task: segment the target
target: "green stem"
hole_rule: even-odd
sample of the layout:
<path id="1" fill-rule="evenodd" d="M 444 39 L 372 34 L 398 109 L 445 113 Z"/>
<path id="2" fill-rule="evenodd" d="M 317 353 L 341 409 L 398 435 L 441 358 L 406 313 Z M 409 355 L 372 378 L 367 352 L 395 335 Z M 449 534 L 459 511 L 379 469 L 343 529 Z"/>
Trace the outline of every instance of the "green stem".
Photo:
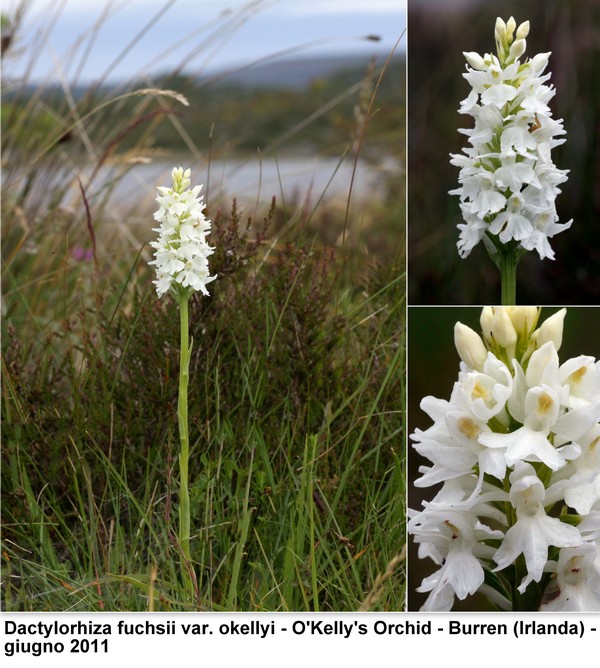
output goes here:
<path id="1" fill-rule="evenodd" d="M 180 438 L 180 453 L 179 457 L 180 471 L 179 540 L 182 552 L 182 576 L 187 594 L 193 595 L 193 585 L 190 572 L 191 565 L 190 546 L 190 510 L 188 480 L 189 446 L 188 415 L 188 392 L 190 352 L 188 307 L 189 295 L 182 295 L 179 299 L 181 331 L 179 389 L 178 404 L 178 418 Z"/>
<path id="2" fill-rule="evenodd" d="M 511 306 L 516 304 L 516 271 L 518 259 L 516 253 L 516 247 L 514 241 L 510 241 L 501 251 L 499 261 L 499 267 L 501 275 L 501 302 L 503 306 Z"/>

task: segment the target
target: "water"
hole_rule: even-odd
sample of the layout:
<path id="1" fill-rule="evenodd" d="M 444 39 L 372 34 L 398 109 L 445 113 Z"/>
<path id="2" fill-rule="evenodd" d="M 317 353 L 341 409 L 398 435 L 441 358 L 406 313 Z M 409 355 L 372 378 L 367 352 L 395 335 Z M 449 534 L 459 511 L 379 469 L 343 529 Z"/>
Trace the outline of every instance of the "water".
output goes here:
<path id="1" fill-rule="evenodd" d="M 383 157 L 378 164 L 360 159 L 355 166 L 352 158 L 348 157 L 343 161 L 335 157 L 284 156 L 284 157 L 214 159 L 193 164 L 183 161 L 183 166 L 192 168 L 192 185 L 203 184 L 203 192 L 211 216 L 219 209 L 228 212 L 235 196 L 240 210 L 253 218 L 261 217 L 270 206 L 271 200 L 275 195 L 279 207 L 285 206 L 290 213 L 300 205 L 311 209 L 320 202 L 344 209 L 351 189 L 352 195 L 352 208 L 386 195 L 386 191 L 404 178 L 402 165 L 391 157 Z M 122 165 L 104 165 L 94 176 L 91 183 L 92 169 L 87 167 L 80 171 L 74 166 L 69 168 L 65 160 L 64 169 L 44 170 L 32 184 L 27 200 L 42 218 L 48 206 L 56 206 L 55 194 L 67 187 L 59 206 L 82 219 L 85 214 L 78 178 L 82 182 L 94 222 L 100 217 L 103 221 L 103 229 L 108 231 L 117 228 L 133 239 L 147 234 L 149 221 L 156 207 L 156 186 L 170 186 L 172 168 L 179 165 L 179 161 L 160 158 L 148 163 L 141 162 L 130 166 L 124 175 Z M 2 168 L 3 194 L 17 193 L 23 188 L 27 173 L 26 167 L 18 164 L 14 168 Z M 100 202 L 107 205 L 97 208 Z M 109 193 L 108 205 L 105 196 Z"/>
<path id="2" fill-rule="evenodd" d="M 203 192 L 208 206 L 230 205 L 233 196 L 241 205 L 268 204 L 274 195 L 279 202 L 293 200 L 315 204 L 321 197 L 325 200 L 337 199 L 345 202 L 351 188 L 354 200 L 363 200 L 384 195 L 390 179 L 403 179 L 401 165 L 389 157 L 375 165 L 359 159 L 353 176 L 354 166 L 353 159 L 347 158 L 340 164 L 339 158 L 307 157 L 285 157 L 277 160 L 271 156 L 261 160 L 257 158 L 238 160 L 212 159 L 210 166 L 206 163 L 196 164 L 183 163 L 184 168 L 192 168 L 192 185 L 204 184 Z M 122 178 L 113 191 L 112 199 L 120 208 L 128 209 L 130 205 L 138 207 L 143 203 L 153 207 L 157 185 L 169 186 L 171 182 L 170 174 L 173 167 L 180 163 L 160 161 L 147 164 L 137 164 Z M 108 168 L 99 174 L 99 179 L 108 178 Z"/>

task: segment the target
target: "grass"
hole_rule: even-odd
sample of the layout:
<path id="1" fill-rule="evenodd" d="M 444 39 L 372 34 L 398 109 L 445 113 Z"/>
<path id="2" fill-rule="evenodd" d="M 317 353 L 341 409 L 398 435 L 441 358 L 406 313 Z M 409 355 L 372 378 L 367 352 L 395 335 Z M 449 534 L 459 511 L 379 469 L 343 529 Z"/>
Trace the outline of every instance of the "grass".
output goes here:
<path id="1" fill-rule="evenodd" d="M 124 128 L 95 124 L 95 110 L 112 102 L 108 98 L 87 109 L 85 96 L 28 143 L 27 114 L 39 114 L 39 96 L 27 97 L 15 118 L 2 120 L 6 176 L 3 200 L 2 447 L 2 597 L 5 611 L 251 610 L 256 611 L 399 610 L 404 608 L 404 313 L 403 192 L 392 188 L 388 199 L 359 209 L 350 198 L 346 210 L 335 212 L 322 203 L 311 209 L 295 202 L 263 204 L 264 221 L 244 219 L 234 202 L 230 212 L 208 210 L 213 222 L 213 269 L 219 276 L 209 297 L 190 301 L 190 333 L 194 339 L 189 390 L 193 597 L 187 596 L 180 575 L 180 552 L 177 537 L 177 433 L 178 319 L 174 302 L 155 299 L 145 240 L 132 235 L 127 215 L 115 226 L 108 200 L 110 193 L 129 168 L 131 152 L 119 154 L 118 145 L 133 124 L 152 121 L 132 152 L 142 156 L 157 118 L 147 111 L 154 103 L 168 122 L 163 93 L 147 90 Z M 112 177 L 101 182 L 73 178 L 75 162 L 96 172 L 111 155 Z M 354 230 L 353 241 L 334 247 L 324 241 L 329 230 Z M 93 150 L 86 155 L 71 144 L 62 151 L 60 139 L 66 128 Z M 363 142 L 376 89 L 356 134 Z M 79 194 L 68 209 L 63 202 L 75 182 Z"/>
<path id="2" fill-rule="evenodd" d="M 242 312 L 245 295 L 219 294 L 195 307 L 205 310 L 203 320 L 196 320 L 197 352 L 192 361 L 190 412 L 192 419 L 191 464 L 192 548 L 198 591 L 196 601 L 182 601 L 178 587 L 175 489 L 177 440 L 175 430 L 176 334 L 171 326 L 173 305 L 157 305 L 152 296 L 140 297 L 129 318 L 115 317 L 111 326 L 102 310 L 88 314 L 81 340 L 88 341 L 91 329 L 100 333 L 94 344 L 70 344 L 57 356 L 52 334 L 38 352 L 21 347 L 14 334 L 4 359 L 4 601 L 6 610 L 148 609 L 151 587 L 155 609 L 357 610 L 376 578 L 401 549 L 404 538 L 403 437 L 403 332 L 398 327 L 403 307 L 401 275 L 355 305 L 349 300 L 320 322 L 293 300 L 308 289 L 301 279 L 288 277 L 290 291 L 268 295 L 275 273 L 283 270 L 278 266 L 243 282 L 260 281 L 250 307 Z M 393 581 L 381 604 L 395 610 L 402 607 L 403 578 Z M 306 273 L 314 267 L 304 258 Z M 289 313 L 276 299 L 285 299 Z"/>

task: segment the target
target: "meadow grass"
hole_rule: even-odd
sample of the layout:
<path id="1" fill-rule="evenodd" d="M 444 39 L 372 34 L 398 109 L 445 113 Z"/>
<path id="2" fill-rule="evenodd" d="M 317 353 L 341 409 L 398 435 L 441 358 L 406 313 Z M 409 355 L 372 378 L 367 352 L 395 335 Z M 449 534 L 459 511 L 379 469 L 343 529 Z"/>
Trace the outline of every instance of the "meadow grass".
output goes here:
<path id="1" fill-rule="evenodd" d="M 191 550 L 194 596 L 186 596 L 180 573 L 180 551 L 177 536 L 178 443 L 176 410 L 179 326 L 175 303 L 154 296 L 149 248 L 131 232 L 127 216 L 112 211 L 109 196 L 132 164 L 131 156 L 146 156 L 155 121 L 171 117 L 165 101 L 178 101 L 171 93 L 148 88 L 122 127 L 96 112 L 121 101 L 123 93 L 76 101 L 65 92 L 65 107 L 48 128 L 40 123 L 43 96 L 20 89 L 20 102 L 3 111 L 3 146 L 6 175 L 3 186 L 2 457 L 2 598 L 5 611 L 249 610 L 254 611 L 400 610 L 404 608 L 405 483 L 404 478 L 405 373 L 404 342 L 405 291 L 402 187 L 392 188 L 386 202 L 372 202 L 359 213 L 349 195 L 346 209 L 337 215 L 320 202 L 314 209 L 294 202 L 264 204 L 258 221 L 242 217 L 234 201 L 229 212 L 208 210 L 213 222 L 211 269 L 219 275 L 209 297 L 190 301 L 190 333 L 194 340 L 189 387 Z M 119 141 L 145 122 L 147 129 L 127 153 L 118 154 Z M 334 249 L 324 241 L 331 226 L 351 238 Z M 376 94 L 375 88 L 356 134 L 363 140 Z M 112 164 L 109 178 L 94 182 L 100 165 Z M 74 192 L 72 207 L 63 203 Z"/>
<path id="2" fill-rule="evenodd" d="M 332 309 L 329 267 L 315 267 L 308 254 L 298 253 L 291 270 L 288 247 L 282 260 L 230 289 L 195 304 L 197 316 L 192 317 L 195 344 L 190 391 L 192 546 L 198 593 L 196 601 L 182 601 L 178 590 L 175 481 L 177 447 L 175 409 L 177 336 L 172 323 L 174 305 L 159 306 L 148 288 L 135 296 L 130 316 L 121 316 L 89 304 L 62 321 L 63 332 L 49 331 L 28 345 L 11 329 L 3 361 L 4 598 L 6 609 L 147 609 L 152 598 L 154 609 L 348 610 L 358 608 L 379 574 L 402 548 L 404 537 L 403 418 L 404 372 L 402 274 L 378 287 L 373 275 L 373 292 L 354 301 L 348 294 Z M 403 578 L 397 575 L 381 603 L 395 610 L 403 605 Z M 72 318 L 81 317 L 82 332 L 73 337 Z M 319 285 L 305 285 L 317 270 L 322 272 Z M 277 285 L 278 273 L 285 271 L 285 289 Z"/>

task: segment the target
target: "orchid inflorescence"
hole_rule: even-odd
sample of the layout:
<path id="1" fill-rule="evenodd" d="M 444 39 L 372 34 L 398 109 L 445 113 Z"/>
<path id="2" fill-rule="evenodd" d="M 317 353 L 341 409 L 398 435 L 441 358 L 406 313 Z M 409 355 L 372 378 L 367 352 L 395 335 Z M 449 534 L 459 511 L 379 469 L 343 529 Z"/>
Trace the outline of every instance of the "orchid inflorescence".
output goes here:
<path id="1" fill-rule="evenodd" d="M 159 297 L 168 292 L 173 292 L 176 297 L 180 293 L 201 292 L 208 296 L 206 285 L 217 277 L 209 275 L 208 257 L 215 251 L 208 244 L 206 238 L 211 230 L 211 223 L 206 218 L 203 212 L 203 197 L 200 193 L 202 186 L 196 186 L 190 189 L 190 170 L 179 167 L 172 170 L 172 187 L 159 187 L 157 200 L 160 206 L 154 217 L 161 225 L 153 230 L 159 233 L 158 240 L 149 243 L 155 250 L 155 259 L 148 263 L 156 266 L 157 277 L 154 283 Z"/>
<path id="2" fill-rule="evenodd" d="M 565 142 L 563 120 L 554 120 L 548 103 L 555 93 L 554 88 L 547 83 L 551 75 L 543 73 L 548 64 L 550 53 L 540 53 L 521 62 L 529 29 L 529 20 L 517 27 L 512 16 L 507 23 L 498 17 L 495 28 L 497 55 L 466 52 L 467 72 L 463 75 L 472 87 L 471 93 L 461 103 L 459 112 L 474 117 L 474 128 L 458 130 L 468 137 L 469 147 L 463 149 L 463 154 L 451 154 L 451 164 L 460 167 L 459 181 L 460 187 L 449 192 L 459 196 L 464 223 L 458 225 L 460 232 L 458 247 L 459 253 L 464 259 L 482 239 L 494 260 L 502 252 L 503 246 L 512 242 L 520 254 L 536 249 L 541 258 L 555 259 L 548 239 L 571 226 L 572 221 L 559 225 L 555 202 L 559 185 L 567 180 L 568 170 L 558 170 L 551 160 L 551 149 Z"/>
<path id="3" fill-rule="evenodd" d="M 408 528 L 419 548 L 419 558 L 430 558 L 439 568 L 423 580 L 418 592 L 429 592 L 423 610 L 450 610 L 456 600 L 481 592 L 499 609 L 586 610 L 600 611 L 600 363 L 585 354 L 560 363 L 558 353 L 561 346 L 565 308 L 557 312 L 536 329 L 540 310 L 535 307 L 484 307 L 481 316 L 482 336 L 460 322 L 455 325 L 455 343 L 461 360 L 460 371 L 449 401 L 426 396 L 420 406 L 433 419 L 432 427 L 412 433 L 413 447 L 431 463 L 422 467 L 414 486 L 422 488 L 442 484 L 440 491 L 418 511 L 410 510 Z"/>

